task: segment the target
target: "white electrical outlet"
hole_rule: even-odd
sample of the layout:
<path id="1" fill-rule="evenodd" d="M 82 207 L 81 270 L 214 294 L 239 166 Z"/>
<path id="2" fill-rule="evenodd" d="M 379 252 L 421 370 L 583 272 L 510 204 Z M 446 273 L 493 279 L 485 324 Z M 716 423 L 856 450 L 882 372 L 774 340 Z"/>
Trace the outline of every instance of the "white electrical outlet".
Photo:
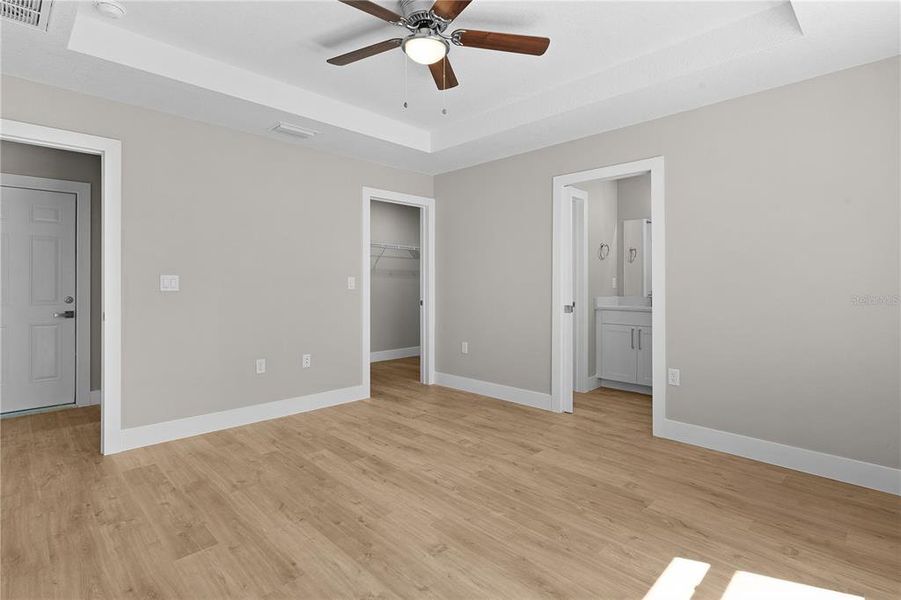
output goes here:
<path id="1" fill-rule="evenodd" d="M 680 384 L 680 369 L 668 368 L 668 385 L 679 386 Z"/>
<path id="2" fill-rule="evenodd" d="M 463 341 L 461 345 L 461 353 L 464 354 L 468 354 L 469 349 L 468 342 Z"/>
<path id="3" fill-rule="evenodd" d="M 302 368 L 310 368 L 311 366 L 311 354 L 306 354 L 302 355 Z"/>
<path id="4" fill-rule="evenodd" d="M 355 277 L 348 277 L 347 280 L 347 289 L 350 290 L 354 290 L 356 287 L 356 282 Z"/>
<path id="5" fill-rule="evenodd" d="M 617 288 L 617 279 L 614 275 L 614 277 L 612 277 L 612 288 L 615 289 Z"/>
<path id="6" fill-rule="evenodd" d="M 256 374 L 264 374 L 266 371 L 266 359 L 262 358 L 256 359 L 255 366 Z"/>
<path id="7" fill-rule="evenodd" d="M 179 291 L 179 275 L 160 275 L 160 291 L 169 292 L 175 292 Z"/>

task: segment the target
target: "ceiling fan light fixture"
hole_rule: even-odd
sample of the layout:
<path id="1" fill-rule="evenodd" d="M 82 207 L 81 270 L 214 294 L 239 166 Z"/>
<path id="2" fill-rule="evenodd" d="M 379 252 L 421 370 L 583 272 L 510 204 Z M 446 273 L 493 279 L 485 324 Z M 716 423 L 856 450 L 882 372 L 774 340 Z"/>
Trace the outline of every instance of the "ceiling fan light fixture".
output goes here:
<path id="1" fill-rule="evenodd" d="M 447 54 L 449 48 L 447 42 L 439 37 L 427 32 L 426 34 L 416 34 L 404 40 L 402 47 L 406 55 L 412 60 L 417 63 L 425 65 L 433 64 L 443 59 Z"/>

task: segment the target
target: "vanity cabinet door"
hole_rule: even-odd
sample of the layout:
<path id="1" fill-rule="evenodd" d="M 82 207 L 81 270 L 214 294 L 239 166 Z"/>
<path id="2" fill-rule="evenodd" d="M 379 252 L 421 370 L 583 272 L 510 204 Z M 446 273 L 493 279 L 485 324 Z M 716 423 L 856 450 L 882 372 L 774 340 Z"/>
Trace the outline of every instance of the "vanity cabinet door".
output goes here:
<path id="1" fill-rule="evenodd" d="M 632 383 L 636 383 L 637 375 L 637 328 L 633 326 L 613 324 L 601 324 L 601 355 L 600 362 L 602 366 L 601 378 L 613 381 Z"/>
<path id="2" fill-rule="evenodd" d="M 652 386 L 653 382 L 652 357 L 652 329 L 649 327 L 639 327 L 636 332 L 637 372 L 637 378 L 636 383 L 641 385 Z"/>

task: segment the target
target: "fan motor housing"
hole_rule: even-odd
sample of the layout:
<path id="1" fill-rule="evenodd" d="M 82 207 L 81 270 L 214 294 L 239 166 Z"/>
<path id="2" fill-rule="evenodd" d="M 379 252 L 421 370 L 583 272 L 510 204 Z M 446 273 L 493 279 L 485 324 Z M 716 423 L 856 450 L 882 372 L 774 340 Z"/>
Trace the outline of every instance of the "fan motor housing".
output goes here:
<path id="1" fill-rule="evenodd" d="M 443 32 L 448 23 L 434 16 L 431 12 L 431 6 L 432 2 L 428 0 L 401 0 L 401 8 L 408 28 L 415 30 L 427 29 L 438 32 Z"/>

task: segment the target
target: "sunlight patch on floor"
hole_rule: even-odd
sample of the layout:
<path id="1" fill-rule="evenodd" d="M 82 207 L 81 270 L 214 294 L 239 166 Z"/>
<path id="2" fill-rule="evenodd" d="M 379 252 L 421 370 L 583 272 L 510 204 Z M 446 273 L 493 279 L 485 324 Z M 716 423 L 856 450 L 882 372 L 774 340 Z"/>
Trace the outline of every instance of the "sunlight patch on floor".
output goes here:
<path id="1" fill-rule="evenodd" d="M 710 567 L 708 563 L 676 557 L 672 560 L 653 586 L 644 597 L 644 600 L 690 600 L 697 586 L 701 583 Z"/>
<path id="2" fill-rule="evenodd" d="M 862 596 L 847 594 L 826 589 L 742 571 L 737 571 L 733 576 L 721 600 L 754 600 L 762 598 L 777 600 L 865 600 Z"/>
<path id="3" fill-rule="evenodd" d="M 743 571 L 736 570 L 720 600 L 759 600 L 765 598 L 769 600 L 864 600 L 863 596 L 849 594 Z M 644 597 L 644 600 L 691 600 L 697 587 L 701 584 L 710 568 L 710 564 L 698 561 L 675 557 L 670 563 Z"/>

